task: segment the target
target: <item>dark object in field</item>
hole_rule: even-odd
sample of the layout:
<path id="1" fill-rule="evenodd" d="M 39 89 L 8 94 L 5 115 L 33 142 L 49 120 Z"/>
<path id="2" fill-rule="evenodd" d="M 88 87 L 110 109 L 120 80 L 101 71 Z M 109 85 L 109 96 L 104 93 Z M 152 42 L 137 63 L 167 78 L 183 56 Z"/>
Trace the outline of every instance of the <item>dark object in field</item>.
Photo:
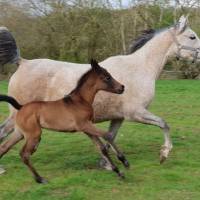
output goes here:
<path id="1" fill-rule="evenodd" d="M 5 101 L 9 103 L 14 107 L 19 110 L 16 117 L 15 130 L 11 137 L 0 146 L 0 158 L 14 145 L 24 138 L 26 141 L 20 153 L 20 155 L 25 165 L 27 165 L 38 183 L 44 183 L 47 181 L 42 177 L 41 177 L 32 165 L 30 161 L 30 157 L 36 150 L 41 138 L 41 129 L 45 128 L 58 131 L 67 132 L 83 131 L 96 145 L 99 149 L 103 157 L 110 165 L 113 171 L 117 173 L 121 178 L 123 175 L 111 159 L 109 155 L 106 147 L 102 142 L 99 137 L 103 137 L 112 147 L 118 158 L 127 168 L 130 165 L 122 153 L 118 149 L 107 132 L 102 131 L 98 129 L 92 124 L 93 118 L 93 110 L 92 105 L 95 95 L 99 90 L 103 90 L 121 95 L 124 91 L 124 86 L 115 80 L 104 68 L 100 67 L 96 61 L 92 60 L 91 62 L 92 68 L 80 78 L 76 87 L 70 94 L 61 99 L 56 101 L 36 102 L 29 103 L 23 106 L 18 103 L 14 98 L 4 95 L 0 95 L 0 101 Z"/>

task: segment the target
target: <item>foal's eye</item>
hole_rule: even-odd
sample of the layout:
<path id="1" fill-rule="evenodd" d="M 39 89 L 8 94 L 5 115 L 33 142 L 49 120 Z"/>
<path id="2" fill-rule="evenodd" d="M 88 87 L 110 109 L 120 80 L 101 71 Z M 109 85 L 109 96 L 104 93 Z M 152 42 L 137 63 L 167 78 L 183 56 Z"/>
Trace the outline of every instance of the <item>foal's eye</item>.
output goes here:
<path id="1" fill-rule="evenodd" d="M 106 76 L 105 79 L 105 81 L 110 81 L 111 79 L 111 77 L 110 76 Z"/>
<path id="2" fill-rule="evenodd" d="M 191 40 L 195 40 L 197 38 L 195 36 L 191 36 L 189 37 Z"/>

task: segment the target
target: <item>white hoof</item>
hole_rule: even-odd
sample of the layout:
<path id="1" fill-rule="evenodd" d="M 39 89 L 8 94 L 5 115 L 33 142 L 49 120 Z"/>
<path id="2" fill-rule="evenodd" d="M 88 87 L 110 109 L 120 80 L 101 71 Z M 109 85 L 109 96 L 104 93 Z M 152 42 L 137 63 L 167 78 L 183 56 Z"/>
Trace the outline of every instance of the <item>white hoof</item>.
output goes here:
<path id="1" fill-rule="evenodd" d="M 1 165 L 0 168 L 0 175 L 5 173 L 6 171 L 4 168 L 3 169 Z"/>
<path id="2" fill-rule="evenodd" d="M 170 148 L 166 146 L 162 146 L 161 150 L 160 151 L 160 163 L 162 164 L 168 157 L 169 153 L 171 149 L 172 148 Z"/>

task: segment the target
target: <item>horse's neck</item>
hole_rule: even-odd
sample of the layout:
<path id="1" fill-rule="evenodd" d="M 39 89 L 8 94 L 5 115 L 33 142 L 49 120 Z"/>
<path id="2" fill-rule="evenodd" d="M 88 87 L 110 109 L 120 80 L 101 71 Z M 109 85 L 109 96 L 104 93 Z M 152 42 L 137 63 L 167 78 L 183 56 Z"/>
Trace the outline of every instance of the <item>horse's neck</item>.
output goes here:
<path id="1" fill-rule="evenodd" d="M 169 49 L 173 42 L 173 39 L 169 31 L 165 31 L 157 35 L 152 39 L 144 46 L 139 50 L 129 56 L 131 61 L 135 63 L 134 59 L 138 59 L 140 63 L 137 62 L 137 66 L 135 66 L 141 69 L 139 71 L 142 73 L 146 73 L 149 77 L 155 80 L 158 78 L 166 62 L 168 57 L 168 53 Z"/>

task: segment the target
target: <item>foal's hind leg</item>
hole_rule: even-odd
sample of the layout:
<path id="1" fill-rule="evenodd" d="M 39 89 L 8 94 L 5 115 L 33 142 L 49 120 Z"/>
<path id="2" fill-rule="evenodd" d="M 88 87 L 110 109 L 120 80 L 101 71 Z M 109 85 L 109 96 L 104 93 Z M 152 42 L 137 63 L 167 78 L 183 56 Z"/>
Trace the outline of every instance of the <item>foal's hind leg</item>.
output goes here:
<path id="1" fill-rule="evenodd" d="M 20 153 L 21 158 L 25 165 L 27 165 L 27 166 L 32 173 L 36 182 L 41 183 L 47 183 L 47 182 L 44 178 L 40 176 L 36 170 L 32 165 L 30 161 L 30 156 L 36 151 L 39 144 L 41 138 L 40 137 L 41 133 L 38 133 L 36 136 L 35 133 L 33 138 L 30 133 L 26 139 L 26 142 L 22 149 Z"/>
<path id="2" fill-rule="evenodd" d="M 120 172 L 118 168 L 113 162 L 109 155 L 106 147 L 101 141 L 98 137 L 87 134 L 93 141 L 96 145 L 100 151 L 102 156 L 103 156 L 103 157 L 111 167 L 113 171 L 117 173 L 119 177 L 125 178 L 124 177 L 123 173 Z"/>

